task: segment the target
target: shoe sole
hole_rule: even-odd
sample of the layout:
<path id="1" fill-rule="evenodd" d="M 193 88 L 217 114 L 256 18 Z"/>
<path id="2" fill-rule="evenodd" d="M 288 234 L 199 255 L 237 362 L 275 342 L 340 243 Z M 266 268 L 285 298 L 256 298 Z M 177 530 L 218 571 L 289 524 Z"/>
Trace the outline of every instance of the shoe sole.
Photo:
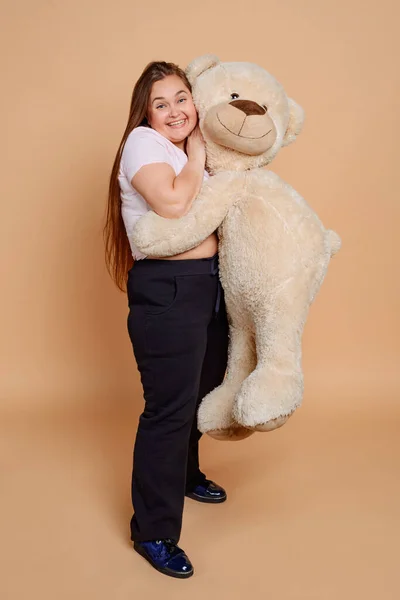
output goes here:
<path id="1" fill-rule="evenodd" d="M 140 545 L 139 546 L 134 543 L 133 546 L 134 550 L 140 555 L 148 562 L 150 563 L 153 568 L 159 572 L 168 576 L 181 579 L 185 579 L 191 577 L 194 573 L 194 569 L 185 573 L 181 574 L 168 569 L 169 568 L 163 568 L 156 564 Z"/>
<path id="2" fill-rule="evenodd" d="M 184 495 L 187 495 L 185 496 L 199 502 L 205 503 L 216 504 L 222 503 L 226 501 L 227 500 L 227 496 L 225 496 L 221 498 L 214 499 L 210 498 L 204 498 L 195 494 L 191 493 L 187 494 Z"/>

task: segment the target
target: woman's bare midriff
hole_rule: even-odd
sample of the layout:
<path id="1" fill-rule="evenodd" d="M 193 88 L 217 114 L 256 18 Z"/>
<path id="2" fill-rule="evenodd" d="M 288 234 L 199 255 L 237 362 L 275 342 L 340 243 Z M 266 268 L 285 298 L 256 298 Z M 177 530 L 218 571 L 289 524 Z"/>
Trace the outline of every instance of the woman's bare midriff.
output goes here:
<path id="1" fill-rule="evenodd" d="M 174 256 L 168 257 L 148 257 L 148 259 L 178 260 L 191 259 L 208 258 L 213 256 L 217 253 L 218 249 L 218 241 L 217 234 L 213 233 L 197 247 L 180 254 Z"/>

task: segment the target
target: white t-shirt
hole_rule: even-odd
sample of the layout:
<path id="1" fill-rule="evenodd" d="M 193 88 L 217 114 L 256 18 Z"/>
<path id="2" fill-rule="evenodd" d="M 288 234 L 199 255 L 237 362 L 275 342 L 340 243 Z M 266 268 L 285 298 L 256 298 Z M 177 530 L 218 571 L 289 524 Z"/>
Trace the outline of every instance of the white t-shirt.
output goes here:
<path id="1" fill-rule="evenodd" d="M 131 235 L 135 222 L 151 208 L 144 199 L 131 184 L 132 179 L 142 166 L 154 163 L 166 163 L 171 165 L 177 176 L 188 161 L 186 153 L 155 130 L 148 127 L 140 126 L 130 132 L 124 147 L 121 158 L 118 177 L 120 188 L 121 204 L 121 211 L 133 256 L 136 261 L 147 257 L 132 244 Z M 209 176 L 205 170 L 204 175 L 206 180 Z"/>

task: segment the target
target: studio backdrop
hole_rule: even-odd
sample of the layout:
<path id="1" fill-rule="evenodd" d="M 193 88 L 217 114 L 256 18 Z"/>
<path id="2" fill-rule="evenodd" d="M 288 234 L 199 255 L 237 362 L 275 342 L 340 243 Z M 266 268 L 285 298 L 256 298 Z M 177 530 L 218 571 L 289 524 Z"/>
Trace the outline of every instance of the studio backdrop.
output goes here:
<path id="1" fill-rule="evenodd" d="M 295 143 L 283 150 L 270 166 L 308 201 L 326 226 L 342 235 L 342 249 L 329 266 L 328 274 L 308 317 L 303 342 L 306 398 L 316 398 L 324 409 L 360 407 L 378 411 L 395 409 L 399 394 L 399 278 L 398 255 L 399 204 L 399 68 L 398 8 L 395 1 L 345 0 L 236 3 L 206 0 L 197 7 L 174 5 L 156 1 L 152 6 L 130 0 L 61 2 L 2 1 L 1 185 L 2 208 L 1 227 L 2 270 L 1 325 L 2 357 L 1 410 L 8 412 L 51 410 L 123 410 L 140 397 L 141 388 L 126 328 L 127 298 L 113 284 L 105 269 L 102 238 L 109 174 L 126 123 L 133 84 L 150 60 L 173 61 L 184 67 L 197 55 L 212 52 L 223 60 L 256 62 L 273 74 L 306 112 L 305 128 Z"/>

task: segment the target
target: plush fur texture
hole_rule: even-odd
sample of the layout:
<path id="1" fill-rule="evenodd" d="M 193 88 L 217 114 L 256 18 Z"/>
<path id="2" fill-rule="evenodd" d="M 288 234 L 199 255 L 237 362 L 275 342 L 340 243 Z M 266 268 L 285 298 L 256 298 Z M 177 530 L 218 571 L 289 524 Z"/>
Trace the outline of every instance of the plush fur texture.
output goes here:
<path id="1" fill-rule="evenodd" d="M 261 67 L 247 63 L 221 63 L 216 56 L 206 55 L 195 60 L 187 69 L 207 150 L 207 166 L 213 176 L 204 184 L 189 213 L 180 219 L 163 219 L 151 211 L 140 219 L 133 234 L 133 241 L 146 255 L 166 257 L 180 253 L 196 246 L 218 228 L 221 283 L 224 289 L 230 327 L 229 359 L 225 382 L 203 399 L 198 414 L 198 424 L 201 431 L 221 440 L 238 440 L 249 436 L 255 431 L 269 431 L 282 426 L 303 400 L 303 376 L 301 364 L 301 337 L 309 308 L 324 278 L 331 256 L 340 249 L 340 237 L 331 230 L 326 230 L 316 214 L 296 191 L 272 172 L 261 168 L 272 160 L 281 147 L 293 141 L 301 130 L 304 118 L 302 108 L 287 97 L 281 85 Z"/>

